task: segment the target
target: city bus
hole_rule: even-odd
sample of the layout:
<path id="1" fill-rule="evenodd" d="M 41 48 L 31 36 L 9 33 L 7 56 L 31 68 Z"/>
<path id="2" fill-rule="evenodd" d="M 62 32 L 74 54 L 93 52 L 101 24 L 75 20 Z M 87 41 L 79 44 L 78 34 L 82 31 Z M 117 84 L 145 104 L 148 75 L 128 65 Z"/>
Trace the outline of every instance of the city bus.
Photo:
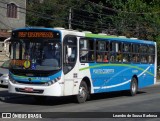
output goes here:
<path id="1" fill-rule="evenodd" d="M 128 38 L 121 36 L 110 35 L 100 34 L 95 34 L 90 32 L 84 31 L 83 32 L 61 28 L 36 28 L 23 28 L 17 29 L 12 31 L 11 40 L 10 53 L 11 63 L 10 61 L 9 78 L 10 78 L 9 85 L 9 92 L 14 93 L 28 95 L 33 95 L 37 100 L 43 99 L 48 96 L 58 97 L 63 96 L 69 96 L 73 95 L 78 103 L 82 103 L 89 99 L 91 94 L 107 92 L 118 91 L 124 91 L 128 92 L 132 96 L 136 95 L 138 89 L 155 84 L 156 82 L 156 70 L 157 56 L 156 43 L 152 41 L 144 40 L 140 40 L 136 38 Z"/>

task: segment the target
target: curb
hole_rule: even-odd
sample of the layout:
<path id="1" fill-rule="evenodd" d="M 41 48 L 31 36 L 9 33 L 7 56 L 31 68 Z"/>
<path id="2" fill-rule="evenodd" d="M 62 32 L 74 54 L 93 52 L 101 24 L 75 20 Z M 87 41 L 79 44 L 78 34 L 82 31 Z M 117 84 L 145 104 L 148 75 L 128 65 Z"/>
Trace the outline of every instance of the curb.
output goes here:
<path id="1" fill-rule="evenodd" d="M 160 82 L 156 82 L 155 85 L 160 85 Z"/>

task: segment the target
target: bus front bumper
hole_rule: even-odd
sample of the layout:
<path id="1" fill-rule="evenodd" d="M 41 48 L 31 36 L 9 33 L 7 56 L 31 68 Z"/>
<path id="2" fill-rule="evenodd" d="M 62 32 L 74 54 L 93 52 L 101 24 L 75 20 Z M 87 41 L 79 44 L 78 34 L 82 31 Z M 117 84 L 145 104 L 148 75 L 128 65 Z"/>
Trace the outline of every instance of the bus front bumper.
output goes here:
<path id="1" fill-rule="evenodd" d="M 30 84 L 26 85 L 28 84 L 24 85 L 18 84 L 14 84 L 10 81 L 9 80 L 8 89 L 9 93 L 23 94 L 28 95 L 33 95 L 48 96 L 63 96 L 63 94 L 62 85 L 61 85 L 57 82 L 52 85 L 48 86 L 42 86 L 28 85 Z"/>

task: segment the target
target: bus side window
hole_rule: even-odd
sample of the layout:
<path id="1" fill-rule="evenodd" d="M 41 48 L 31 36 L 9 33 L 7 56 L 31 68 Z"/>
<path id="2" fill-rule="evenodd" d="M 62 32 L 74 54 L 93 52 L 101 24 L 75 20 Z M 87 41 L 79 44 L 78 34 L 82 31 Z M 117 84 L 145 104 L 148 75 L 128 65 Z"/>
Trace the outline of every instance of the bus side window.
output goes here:
<path id="1" fill-rule="evenodd" d="M 97 62 L 102 62 L 102 55 L 98 54 L 97 55 Z"/>
<path id="2" fill-rule="evenodd" d="M 109 49 L 109 42 L 107 41 L 101 40 L 97 40 L 96 43 L 96 60 L 97 62 L 101 62 L 105 63 L 108 62 L 108 55 L 109 51 L 108 53 Z"/>
<path id="3" fill-rule="evenodd" d="M 138 56 L 137 55 L 133 55 L 133 57 L 132 61 L 134 62 L 138 62 Z"/>
<path id="4" fill-rule="evenodd" d="M 148 46 L 144 44 L 143 43 L 140 47 L 141 58 L 140 62 L 141 60 L 141 63 L 148 63 Z"/>
<path id="5" fill-rule="evenodd" d="M 108 54 L 106 52 L 103 57 L 103 62 L 108 62 Z"/>
<path id="6" fill-rule="evenodd" d="M 87 39 L 83 38 L 84 39 L 80 39 L 80 62 L 93 62 L 95 58 L 94 55 L 94 40 Z"/>
<path id="7" fill-rule="evenodd" d="M 114 62 L 115 58 L 114 55 L 111 55 L 110 58 L 110 62 Z"/>
<path id="8" fill-rule="evenodd" d="M 116 61 L 118 62 L 122 62 L 122 54 L 120 50 L 119 49 L 116 57 Z"/>
<path id="9" fill-rule="evenodd" d="M 131 57 L 132 57 L 131 51 L 132 52 L 131 48 L 132 50 L 131 43 L 125 43 L 124 41 L 123 46 L 123 62 L 126 63 L 130 63 L 132 59 Z"/>
<path id="10" fill-rule="evenodd" d="M 148 63 L 154 63 L 155 59 L 155 47 L 153 46 L 149 46 L 149 48 L 148 53 L 149 51 L 148 59 Z"/>
<path id="11" fill-rule="evenodd" d="M 121 42 L 117 42 L 115 43 L 116 57 L 116 62 L 122 62 L 123 60 L 122 46 L 122 43 Z"/>
<path id="12" fill-rule="evenodd" d="M 139 63 L 141 58 L 140 57 L 140 48 L 139 50 L 140 46 L 139 44 L 132 44 L 132 60 L 131 58 L 132 63 Z"/>
<path id="13" fill-rule="evenodd" d="M 89 59 L 87 59 L 88 54 L 88 50 L 80 50 L 80 61 L 85 62 Z"/>

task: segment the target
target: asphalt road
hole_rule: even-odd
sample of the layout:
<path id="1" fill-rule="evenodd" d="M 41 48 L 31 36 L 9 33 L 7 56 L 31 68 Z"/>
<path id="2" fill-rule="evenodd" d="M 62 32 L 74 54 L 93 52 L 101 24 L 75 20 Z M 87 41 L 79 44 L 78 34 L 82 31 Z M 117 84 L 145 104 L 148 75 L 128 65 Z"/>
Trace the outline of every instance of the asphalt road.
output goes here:
<path id="1" fill-rule="evenodd" d="M 80 121 L 84 120 L 84 119 L 78 118 L 64 118 L 68 115 L 67 112 L 77 112 L 77 113 L 76 114 L 72 113 L 70 113 L 71 117 L 76 115 L 79 114 L 78 112 L 82 112 L 77 116 L 80 117 L 85 117 L 88 111 L 89 112 L 95 112 L 93 113 L 88 113 L 87 117 L 91 117 L 89 118 L 84 118 L 88 121 L 97 121 L 97 118 L 90 118 L 92 117 L 100 116 L 105 117 L 112 115 L 112 116 L 118 114 L 122 112 L 126 112 L 132 115 L 137 112 L 145 112 L 149 113 L 160 112 L 160 86 L 159 84 L 154 86 L 149 87 L 139 90 L 138 94 L 137 95 L 133 97 L 129 96 L 124 92 L 119 92 L 107 93 L 92 95 L 92 99 L 82 104 L 78 104 L 73 101 L 73 97 L 62 97 L 58 98 L 48 97 L 46 101 L 42 103 L 37 103 L 34 99 L 34 98 L 30 96 L 14 95 L 8 94 L 7 89 L 8 88 L 0 88 L 0 112 L 49 112 L 53 112 L 48 114 L 50 116 L 56 114 L 57 118 L 52 119 L 53 120 L 59 121 L 64 120 L 73 120 Z M 110 118 L 110 120 L 114 120 L 118 121 L 120 120 L 124 121 L 133 120 L 133 121 L 138 120 L 147 120 L 156 121 L 160 120 L 160 118 Z M 106 120 L 103 118 L 98 118 L 99 121 L 104 120 Z M 45 120 L 43 119 L 35 119 L 38 121 Z M 96 112 L 103 112 L 100 115 Z M 58 114 L 55 112 L 64 112 L 62 113 L 58 113 Z M 51 119 L 49 119 L 44 119 L 48 121 Z M 9 119 L 3 119 L 3 120 L 4 121 Z M 58 118 L 63 117 L 60 119 Z"/>

